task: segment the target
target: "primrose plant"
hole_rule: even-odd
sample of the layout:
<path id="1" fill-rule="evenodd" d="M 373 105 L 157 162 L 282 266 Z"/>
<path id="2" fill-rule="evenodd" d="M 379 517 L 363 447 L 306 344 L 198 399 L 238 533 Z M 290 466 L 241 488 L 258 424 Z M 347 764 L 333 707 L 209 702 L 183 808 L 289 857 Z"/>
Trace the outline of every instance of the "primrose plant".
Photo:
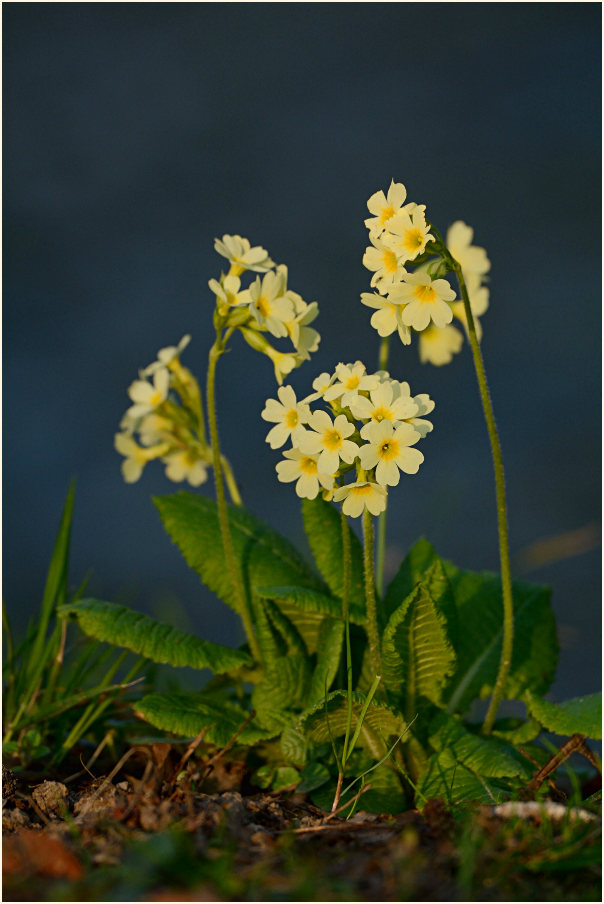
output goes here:
<path id="1" fill-rule="evenodd" d="M 334 809 L 351 801 L 354 783 L 362 781 L 362 808 L 396 813 L 412 798 L 419 807 L 429 798 L 494 801 L 534 788 L 533 767 L 549 757 L 537 740 L 541 730 L 600 738 L 600 694 L 558 704 L 543 699 L 554 677 L 557 660 L 556 632 L 547 588 L 511 581 L 503 468 L 481 351 L 479 318 L 490 301 L 484 280 L 490 266 L 485 250 L 472 245 L 473 231 L 460 220 L 448 229 L 446 242 L 426 217 L 426 206 L 406 201 L 406 187 L 393 181 L 387 193 L 378 190 L 369 200 L 369 245 L 363 258 L 373 291 L 361 293 L 361 302 L 372 309 L 371 324 L 382 338 L 375 373 L 359 361 L 338 364 L 312 381 L 312 392 L 300 399 L 284 379 L 316 351 L 321 337 L 311 326 L 319 309 L 288 287 L 287 267 L 273 263 L 265 250 L 238 236 L 224 235 L 214 247 L 230 266 L 208 283 L 215 300 L 205 391 L 181 361 L 190 337 L 164 349 L 128 388 L 131 401 L 115 440 L 126 482 L 136 481 L 149 461 L 159 458 L 169 479 L 199 487 L 213 471 L 216 499 L 185 491 L 153 499 L 167 532 L 205 584 L 240 615 L 247 642 L 236 650 L 192 636 L 124 607 L 88 598 L 61 606 L 63 616 L 75 616 L 84 632 L 159 662 L 213 670 L 214 676 L 200 693 L 149 693 L 135 704 L 138 716 L 160 729 L 222 745 L 232 741 L 255 748 L 262 762 L 255 775 L 257 785 L 311 792 L 317 804 Z M 501 573 L 461 571 L 421 538 L 409 551 L 388 587 L 383 580 L 387 509 L 392 489 L 419 471 L 435 402 L 388 373 L 389 340 L 396 333 L 405 346 L 417 339 L 421 361 L 448 365 L 464 342 L 452 320 L 460 321 L 469 339 L 493 456 Z M 310 567 L 290 542 L 244 507 L 232 468 L 220 448 L 215 396 L 216 364 L 236 334 L 271 360 L 279 388 L 260 413 L 271 426 L 266 439 L 272 450 L 284 450 L 276 468 L 277 481 L 294 484 L 317 571 Z M 502 699 L 522 701 L 527 717 L 497 718 Z M 490 697 L 484 722 L 472 722 L 474 702 Z M 362 518 L 362 544 L 348 521 Z M 460 299 L 448 279 L 456 277 Z"/>

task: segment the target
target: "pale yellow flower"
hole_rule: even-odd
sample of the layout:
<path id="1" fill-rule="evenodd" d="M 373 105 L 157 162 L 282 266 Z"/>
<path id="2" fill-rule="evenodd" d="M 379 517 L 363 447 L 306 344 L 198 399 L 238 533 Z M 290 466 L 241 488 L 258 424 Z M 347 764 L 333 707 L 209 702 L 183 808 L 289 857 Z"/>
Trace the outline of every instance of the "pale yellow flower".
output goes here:
<path id="1" fill-rule="evenodd" d="M 395 183 L 393 179 L 386 195 L 380 190 L 372 195 L 367 202 L 367 207 L 369 211 L 374 216 L 365 220 L 365 226 L 369 229 L 371 234 L 378 235 L 383 231 L 385 226 L 394 214 L 398 212 L 404 203 L 407 194 L 405 186 L 401 183 Z"/>
<path id="2" fill-rule="evenodd" d="M 283 453 L 285 460 L 276 465 L 278 480 L 282 482 L 291 482 L 296 481 L 296 494 L 302 498 L 314 499 L 318 494 L 320 487 L 329 490 L 333 489 L 334 477 L 318 471 L 318 454 L 313 455 L 301 452 L 298 448 L 293 448 Z"/>
<path id="3" fill-rule="evenodd" d="M 388 419 L 377 423 L 372 420 L 361 429 L 361 437 L 368 442 L 361 447 L 359 453 L 362 468 L 366 471 L 376 468 L 376 481 L 383 486 L 396 486 L 400 479 L 399 469 L 408 474 L 416 474 L 425 457 L 419 450 L 411 448 L 422 437 L 408 422 L 394 426 Z"/>
<path id="4" fill-rule="evenodd" d="M 402 322 L 403 305 L 390 302 L 390 292 L 387 297 L 373 293 L 362 293 L 360 302 L 369 307 L 375 309 L 375 313 L 371 316 L 370 322 L 372 327 L 377 330 L 378 334 L 382 337 L 390 336 L 394 331 L 398 331 L 399 337 L 404 345 L 409 345 L 411 341 L 411 333 L 409 327 Z"/>
<path id="5" fill-rule="evenodd" d="M 403 264 L 398 255 L 386 245 L 382 238 L 375 237 L 370 235 L 371 247 L 367 247 L 362 260 L 363 265 L 370 271 L 374 271 L 370 284 L 383 294 L 388 291 L 391 286 L 400 279 L 404 271 Z"/>
<path id="6" fill-rule="evenodd" d="M 357 396 L 359 392 L 374 389 L 379 383 L 379 377 L 375 374 L 367 376 L 365 367 L 362 362 L 358 361 L 353 364 L 347 364 L 339 363 L 335 368 L 336 380 L 324 393 L 325 401 L 333 401 L 339 398 L 341 407 L 348 407 Z"/>
<path id="7" fill-rule="evenodd" d="M 460 351 L 463 343 L 463 336 L 455 327 L 447 325 L 443 328 L 430 326 L 419 334 L 419 356 L 422 363 L 430 363 L 436 366 L 440 366 L 450 363 L 454 355 Z"/>
<path id="8" fill-rule="evenodd" d="M 268 399 L 260 417 L 275 424 L 266 436 L 266 440 L 273 449 L 280 448 L 290 437 L 293 444 L 304 435 L 305 429 L 303 425 L 307 422 L 310 416 L 310 409 L 308 405 L 302 402 L 298 403 L 293 388 L 289 386 L 280 386 L 277 392 L 279 400 Z"/>
<path id="9" fill-rule="evenodd" d="M 447 233 L 446 244 L 449 251 L 454 258 L 461 266 L 465 281 L 470 274 L 482 276 L 489 271 L 491 265 L 485 249 L 471 244 L 473 236 L 473 229 L 462 221 L 457 221 L 449 227 Z"/>
<path id="10" fill-rule="evenodd" d="M 307 454 L 319 454 L 317 462 L 319 472 L 333 476 L 338 471 L 341 460 L 349 464 L 353 462 L 358 453 L 358 445 L 347 438 L 354 432 L 354 426 L 348 420 L 344 414 L 340 414 L 334 420 L 324 411 L 320 410 L 313 413 L 310 417 L 308 423 L 309 428 L 297 443 L 301 451 Z"/>
<path id="11" fill-rule="evenodd" d="M 449 303 L 455 299 L 455 293 L 446 279 L 433 279 L 424 268 L 420 268 L 413 273 L 406 273 L 403 277 L 403 282 L 397 289 L 397 296 L 405 306 L 402 315 L 403 322 L 418 331 L 424 330 L 432 322 L 438 327 L 445 327 L 454 317 Z"/>
<path id="12" fill-rule="evenodd" d="M 260 246 L 251 246 L 249 240 L 238 235 L 223 235 L 221 240 L 215 239 L 214 248 L 219 254 L 228 259 L 231 264 L 232 275 L 239 275 L 246 270 L 262 273 L 266 272 L 276 265 L 270 258 L 267 251 Z"/>
<path id="13" fill-rule="evenodd" d="M 169 371 L 163 366 L 153 372 L 153 383 L 143 380 L 135 380 L 128 389 L 128 394 L 134 403 L 125 413 L 133 418 L 142 417 L 155 409 L 167 398 L 170 379 Z"/>
<path id="14" fill-rule="evenodd" d="M 388 221 L 386 230 L 382 237 L 384 245 L 394 253 L 401 264 L 411 261 L 424 252 L 428 243 L 435 240 L 429 232 L 429 227 L 426 222 L 423 205 L 416 205 L 411 211 L 402 210 Z"/>
<path id="15" fill-rule="evenodd" d="M 372 515 L 377 516 L 386 509 L 387 501 L 387 490 L 384 486 L 368 481 L 360 481 L 337 488 L 332 497 L 335 502 L 343 501 L 342 512 L 349 517 L 359 517 L 366 508 Z"/>
<path id="16" fill-rule="evenodd" d="M 169 455 L 162 458 L 162 462 L 166 465 L 165 472 L 165 476 L 169 479 L 175 482 L 181 482 L 185 480 L 192 486 L 197 487 L 204 483 L 207 479 L 207 464 L 203 461 L 191 450 L 172 451 Z"/>

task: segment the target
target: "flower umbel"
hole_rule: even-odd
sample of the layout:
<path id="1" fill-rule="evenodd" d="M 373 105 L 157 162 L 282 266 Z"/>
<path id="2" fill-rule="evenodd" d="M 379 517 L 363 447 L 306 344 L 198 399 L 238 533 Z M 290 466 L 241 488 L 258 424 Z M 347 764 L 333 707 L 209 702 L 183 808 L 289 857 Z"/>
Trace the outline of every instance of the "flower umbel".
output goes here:
<path id="1" fill-rule="evenodd" d="M 426 393 L 411 397 L 409 384 L 391 379 L 385 371 L 368 374 L 363 363 L 358 361 L 353 364 L 338 364 L 333 374 L 323 373 L 313 381 L 314 392 L 299 403 L 290 386 L 279 389 L 279 401 L 268 399 L 262 418 L 276 422 L 266 439 L 276 449 L 291 437 L 292 448 L 283 453 L 285 459 L 276 466 L 279 481 L 295 482 L 298 496 L 313 499 L 322 491 L 325 498 L 342 501 L 344 514 L 356 517 L 366 511 L 375 516 L 386 509 L 388 487 L 399 483 L 401 473 L 416 474 L 424 457 L 414 446 L 432 430 L 432 424 L 422 417 L 434 409 L 434 403 Z M 313 403 L 322 404 L 328 408 L 311 411 Z M 354 477 L 351 483 L 346 483 L 349 473 Z"/>

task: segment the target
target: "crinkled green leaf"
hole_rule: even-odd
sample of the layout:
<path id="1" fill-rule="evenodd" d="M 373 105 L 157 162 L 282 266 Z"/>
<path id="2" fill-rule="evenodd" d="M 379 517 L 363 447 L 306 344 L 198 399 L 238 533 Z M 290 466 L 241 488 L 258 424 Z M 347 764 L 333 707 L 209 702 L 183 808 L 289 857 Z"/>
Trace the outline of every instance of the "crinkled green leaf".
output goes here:
<path id="1" fill-rule="evenodd" d="M 289 762 L 298 766 L 305 766 L 314 749 L 314 746 L 300 729 L 296 725 L 290 724 L 283 731 L 281 735 L 280 744 L 281 751 L 285 759 Z"/>
<path id="2" fill-rule="evenodd" d="M 335 618 L 342 618 L 342 605 L 340 600 L 329 595 L 313 589 L 304 587 L 259 586 L 254 588 L 255 592 L 262 597 L 271 599 L 275 601 L 288 603 L 295 608 L 308 612 L 318 613 Z M 364 611 L 356 604 L 351 604 L 349 615 L 351 623 L 362 625 L 367 621 Z"/>
<path id="3" fill-rule="evenodd" d="M 254 689 L 252 695 L 252 706 L 256 710 L 258 722 L 267 727 L 275 725 L 275 717 L 286 724 L 285 713 L 294 709 L 301 709 L 304 705 L 307 697 L 311 674 L 311 669 L 308 657 L 301 654 L 295 653 L 274 660 L 266 664 L 264 676 Z M 271 721 L 267 724 L 267 714 L 270 714 Z M 283 714 L 282 718 L 276 714 Z"/>
<path id="4" fill-rule="evenodd" d="M 463 801 L 476 800 L 489 803 L 498 802 L 515 788 L 521 787 L 532 775 L 533 767 L 513 746 L 493 737 L 480 737 L 467 730 L 459 719 L 440 712 L 431 723 L 430 743 L 435 751 L 417 785 L 418 799 L 439 798 L 453 804 Z"/>
<path id="5" fill-rule="evenodd" d="M 532 776 L 533 766 L 522 754 L 509 744 L 494 737 L 480 737 L 467 730 L 458 718 L 440 712 L 431 722 L 430 744 L 436 750 L 448 750 L 455 760 L 483 777 L 520 777 L 528 780 Z"/>
<path id="6" fill-rule="evenodd" d="M 317 645 L 317 663 L 312 678 L 306 705 L 310 707 L 324 698 L 325 694 L 329 690 L 338 671 L 342 654 L 345 628 L 344 624 L 341 620 L 327 618 L 322 623 Z"/>
<path id="7" fill-rule="evenodd" d="M 341 690 L 333 692 L 300 717 L 297 724 L 314 744 L 330 743 L 330 731 L 334 739 L 345 735 L 346 731 L 348 711 L 347 693 Z M 405 729 L 405 721 L 401 713 L 384 703 L 378 702 L 374 699 L 367 710 L 358 742 L 379 759 L 385 751 L 385 743 L 402 735 Z M 365 694 L 354 692 L 352 710 L 352 729 L 354 733 L 359 720 L 366 698 Z"/>
<path id="8" fill-rule="evenodd" d="M 445 619 L 429 589 L 434 577 L 444 578 L 440 561 L 436 560 L 425 575 L 426 583 L 419 583 L 402 604 L 393 612 L 383 633 L 382 648 L 383 681 L 388 689 L 403 696 L 407 718 L 415 712 L 420 698 L 429 700 L 437 705 L 441 703 L 443 690 L 455 667 L 455 654 L 448 640 Z"/>
<path id="9" fill-rule="evenodd" d="M 206 697 L 201 693 L 178 694 L 156 693 L 146 696 L 136 704 L 136 713 L 157 728 L 177 734 L 196 737 L 203 728 L 209 728 L 204 740 L 224 747 L 234 736 L 250 715 L 231 701 Z M 237 744 L 252 745 L 275 736 L 275 733 L 261 728 L 254 719 L 237 737 Z"/>
<path id="10" fill-rule="evenodd" d="M 291 766 L 281 766 L 276 768 L 272 781 L 272 788 L 276 791 L 299 784 L 300 780 L 300 774 L 298 770 Z"/>
<path id="11" fill-rule="evenodd" d="M 296 789 L 298 793 L 307 793 L 320 787 L 330 780 L 331 776 L 329 771 L 325 765 L 316 761 L 313 761 L 305 766 L 300 773 L 300 783 Z"/>
<path id="12" fill-rule="evenodd" d="M 244 666 L 250 666 L 254 663 L 249 654 L 189 635 L 170 626 L 156 621 L 148 616 L 117 604 L 90 599 L 85 599 L 61 606 L 59 612 L 60 616 L 75 615 L 84 633 L 100 641 L 106 641 L 140 654 L 157 663 L 165 663 L 178 667 L 187 666 L 198 669 L 209 667 L 215 674 L 222 674 Z"/>
<path id="13" fill-rule="evenodd" d="M 166 530 L 182 553 L 189 566 L 195 570 L 207 586 L 237 612 L 237 605 L 229 571 L 226 565 L 215 501 L 185 491 L 167 496 L 153 498 Z M 242 506 L 228 505 L 228 512 L 235 557 L 239 565 L 247 594 L 251 595 L 256 586 L 295 586 L 308 587 L 324 593 L 328 590 L 321 580 L 313 573 L 292 544 Z M 294 623 L 311 649 L 321 618 L 315 614 L 305 613 L 303 618 L 298 618 L 295 607 L 284 612 Z"/>
<path id="14" fill-rule="evenodd" d="M 323 500 L 319 494 L 314 500 L 304 499 L 301 503 L 305 529 L 310 546 L 318 568 L 333 594 L 341 599 L 343 591 L 343 568 L 341 515 L 333 505 Z M 355 533 L 348 527 L 351 543 L 351 569 L 350 602 L 351 609 L 356 607 L 362 615 L 365 611 L 365 602 L 363 560 L 363 553 L 361 545 Z"/>
<path id="15" fill-rule="evenodd" d="M 459 570 L 450 563 L 444 562 L 445 568 L 452 590 L 457 611 L 458 635 L 456 646 L 457 666 L 446 691 L 449 712 L 464 712 L 475 697 L 488 697 L 492 692 L 500 662 L 503 628 L 503 606 L 500 576 L 490 572 L 477 573 Z M 550 592 L 548 588 L 523 582 L 513 582 L 514 613 L 514 637 L 512 661 L 505 692 L 507 698 L 522 698 L 528 690 L 538 694 L 546 692 L 552 682 L 557 664 L 558 650 L 554 617 L 549 602 Z"/>
<path id="16" fill-rule="evenodd" d="M 495 722 L 492 729 L 491 734 L 511 744 L 515 745 L 526 744 L 535 739 L 541 731 L 541 727 L 538 722 L 533 719 L 500 719 Z"/>
<path id="17" fill-rule="evenodd" d="M 427 771 L 422 775 L 417 784 L 417 803 L 423 805 L 430 799 L 441 799 L 451 806 L 466 801 L 478 801 L 484 803 L 494 804 L 508 798 L 512 792 L 522 784 L 516 779 L 485 777 L 459 762 L 449 750 L 444 750 L 437 753 L 431 758 Z"/>
<path id="18" fill-rule="evenodd" d="M 601 692 L 557 703 L 546 701 L 531 694 L 526 695 L 527 706 L 531 715 L 547 730 L 562 735 L 581 734 L 595 740 L 600 740 L 602 736 L 602 697 Z"/>

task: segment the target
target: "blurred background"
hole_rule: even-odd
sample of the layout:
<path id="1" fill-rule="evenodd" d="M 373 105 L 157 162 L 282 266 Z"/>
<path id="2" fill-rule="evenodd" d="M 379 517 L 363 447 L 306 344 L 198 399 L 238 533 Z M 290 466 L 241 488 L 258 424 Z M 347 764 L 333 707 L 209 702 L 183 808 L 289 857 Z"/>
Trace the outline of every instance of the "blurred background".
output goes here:
<path id="1" fill-rule="evenodd" d="M 282 3 L 14 3 L 4 5 L 4 600 L 22 630 L 39 601 L 69 479 L 77 478 L 71 569 L 73 586 L 90 572 L 89 594 L 124 603 L 230 646 L 241 641 L 234 615 L 199 583 L 164 532 L 150 497 L 183 488 L 166 481 L 161 465 L 150 465 L 137 485 L 124 484 L 112 438 L 129 403 L 127 387 L 162 348 L 192 334 L 182 361 L 202 379 L 213 334 L 208 279 L 219 275 L 224 261 L 213 251 L 213 237 L 239 232 L 289 267 L 289 287 L 319 304 L 320 351 L 290 377 L 299 396 L 307 394 L 316 375 L 342 361 L 362 360 L 375 370 L 379 340 L 359 299 L 372 276 L 360 263 L 367 243 L 366 199 L 395 178 L 443 232 L 456 218 L 468 222 L 491 259 L 491 307 L 483 319 L 483 350 L 506 466 L 511 547 L 515 576 L 551 585 L 562 650 L 553 699 L 593 692 L 600 686 L 600 441 L 601 277 L 600 4 Z M 392 342 L 390 374 L 435 399 L 434 432 L 422 442 L 425 464 L 390 494 L 388 573 L 420 534 L 460 567 L 499 569 L 494 490 L 488 442 L 468 343 L 447 368 L 419 364 L 417 349 Z M 269 449 L 260 412 L 276 391 L 272 365 L 237 337 L 217 373 L 221 438 L 249 508 L 306 549 L 295 489 L 275 480 L 280 453 Z M 210 481 L 197 492 L 213 494 Z"/>

